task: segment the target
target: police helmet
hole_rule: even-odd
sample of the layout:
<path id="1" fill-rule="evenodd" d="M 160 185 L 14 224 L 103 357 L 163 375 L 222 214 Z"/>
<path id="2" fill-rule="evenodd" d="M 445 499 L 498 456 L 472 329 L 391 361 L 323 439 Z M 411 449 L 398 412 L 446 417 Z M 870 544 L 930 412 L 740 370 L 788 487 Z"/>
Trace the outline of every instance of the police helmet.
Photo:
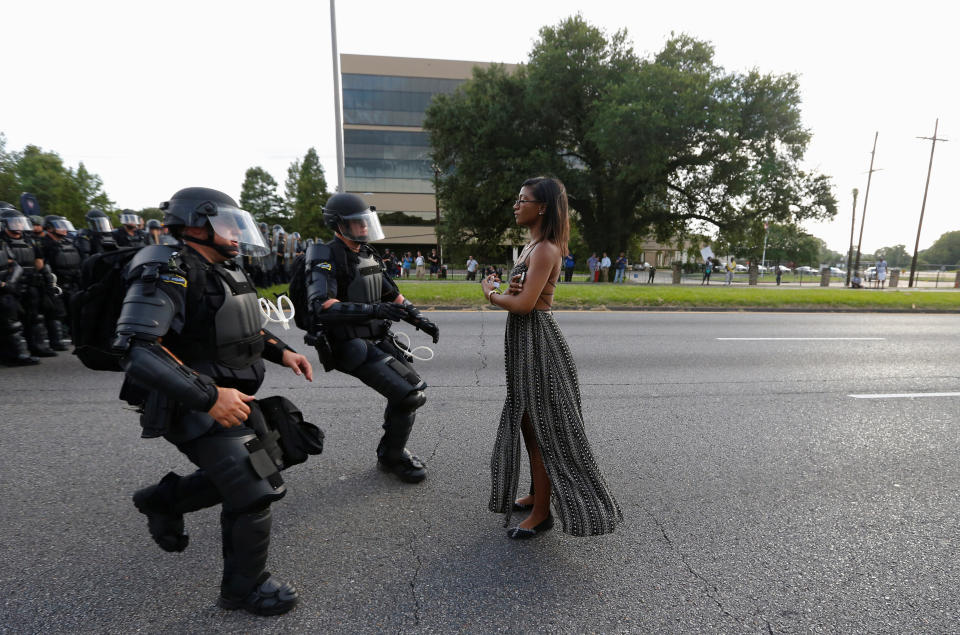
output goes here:
<path id="1" fill-rule="evenodd" d="M 76 231 L 71 221 L 62 216 L 61 216 L 51 214 L 44 217 L 42 225 L 44 229 L 61 235 L 65 235 Z"/>
<path id="2" fill-rule="evenodd" d="M 120 215 L 120 224 L 137 228 L 139 227 L 141 220 L 140 216 L 131 210 L 125 208 Z"/>
<path id="3" fill-rule="evenodd" d="M 94 208 L 89 210 L 85 216 L 90 230 L 97 233 L 109 233 L 112 229 L 109 219 L 105 213 L 98 209 Z"/>
<path id="4" fill-rule="evenodd" d="M 159 220 L 155 219 L 149 219 L 146 223 L 146 227 L 147 231 L 156 229 L 157 230 L 162 230 L 162 224 Z"/>
<path id="5" fill-rule="evenodd" d="M 262 255 L 267 253 L 267 248 L 250 213 L 241 209 L 233 199 L 224 193 L 213 189 L 200 187 L 191 187 L 178 190 L 169 201 L 161 203 L 160 209 L 164 211 L 164 225 L 172 228 L 193 227 L 203 227 L 209 224 L 213 232 L 222 237 L 237 241 L 243 255 Z"/>
<path id="6" fill-rule="evenodd" d="M 366 243 L 376 241 L 385 237 L 377 215 L 375 207 L 367 205 L 365 201 L 358 195 L 350 193 L 337 193 L 330 197 L 323 208 L 323 218 L 326 226 L 350 240 L 360 243 Z"/>
<path id="7" fill-rule="evenodd" d="M 34 214 L 29 216 L 30 221 L 34 226 L 38 226 L 42 227 L 44 224 L 44 218 L 39 215 Z"/>
<path id="8" fill-rule="evenodd" d="M 19 211 L 11 206 L 0 210 L 0 223 L 5 230 L 12 232 L 17 232 L 32 231 L 31 221 Z"/>
<path id="9" fill-rule="evenodd" d="M 267 223 L 265 222 L 261 222 L 259 223 L 258 224 L 258 228 L 261 233 L 265 236 L 269 233 L 269 227 Z"/>

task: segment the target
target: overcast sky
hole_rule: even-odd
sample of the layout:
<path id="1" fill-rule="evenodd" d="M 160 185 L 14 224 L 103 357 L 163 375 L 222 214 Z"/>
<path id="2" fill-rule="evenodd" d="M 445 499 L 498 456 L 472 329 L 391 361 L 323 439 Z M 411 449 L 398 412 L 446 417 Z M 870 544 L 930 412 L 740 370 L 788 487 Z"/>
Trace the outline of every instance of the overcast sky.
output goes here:
<path id="1" fill-rule="evenodd" d="M 332 188 L 336 182 L 329 6 L 326 0 L 118 2 L 106 0 L 64 1 L 31 0 L 2 3 L 0 15 L 4 30 L 3 80 L 6 91 L 0 103 L 0 131 L 6 134 L 10 151 L 31 143 L 59 153 L 71 167 L 81 162 L 103 178 L 107 192 L 120 208 L 155 206 L 181 187 L 196 185 L 218 188 L 238 198 L 245 169 L 259 164 L 282 184 L 290 162 L 316 146 Z M 960 170 L 960 90 L 957 22 L 946 14 L 947 2 L 757 2 L 677 1 L 665 3 L 594 0 L 590 2 L 490 0 L 483 2 L 340 0 L 337 11 L 340 52 L 517 63 L 526 60 L 539 28 L 581 11 L 587 21 L 610 32 L 626 27 L 637 53 L 647 56 L 659 51 L 671 32 L 685 32 L 715 44 L 717 62 L 727 69 L 799 74 L 803 98 L 803 120 L 814 136 L 805 160 L 808 167 L 832 176 L 840 212 L 833 222 L 806 226 L 841 253 L 850 239 L 851 189 L 859 188 L 858 233 L 874 131 L 879 131 L 876 162 L 863 239 L 864 252 L 900 243 L 913 250 L 931 144 L 914 137 L 932 135 L 935 118 L 941 118 L 939 135 L 952 140 L 937 146 L 920 247 L 925 248 L 944 232 L 960 229 L 957 197 L 951 190 Z"/>

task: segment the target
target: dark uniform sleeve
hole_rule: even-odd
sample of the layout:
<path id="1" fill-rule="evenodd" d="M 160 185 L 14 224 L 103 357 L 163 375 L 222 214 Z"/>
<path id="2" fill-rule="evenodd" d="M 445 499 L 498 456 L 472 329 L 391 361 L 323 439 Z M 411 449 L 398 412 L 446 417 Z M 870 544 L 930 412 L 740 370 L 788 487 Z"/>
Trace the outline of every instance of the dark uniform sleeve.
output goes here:
<path id="1" fill-rule="evenodd" d="M 169 265 L 168 261 L 174 250 L 164 246 L 149 246 L 140 251 L 128 265 L 125 276 L 128 286 L 117 325 L 114 348 L 125 352 L 120 364 L 125 368 L 127 379 L 146 389 L 158 391 L 171 400 L 193 410 L 208 411 L 217 400 L 218 391 L 211 378 L 200 374 L 186 366 L 162 345 L 162 338 L 170 331 L 178 332 L 183 328 L 187 295 L 187 280 L 183 272 Z"/>

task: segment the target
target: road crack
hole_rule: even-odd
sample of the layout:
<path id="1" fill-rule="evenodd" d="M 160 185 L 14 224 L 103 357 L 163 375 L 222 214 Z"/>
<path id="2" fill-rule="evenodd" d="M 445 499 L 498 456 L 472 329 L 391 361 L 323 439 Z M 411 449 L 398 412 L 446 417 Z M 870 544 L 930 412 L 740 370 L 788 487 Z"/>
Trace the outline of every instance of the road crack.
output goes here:
<path id="1" fill-rule="evenodd" d="M 674 542 L 670 537 L 665 527 L 658 517 L 648 509 L 644 508 L 644 510 L 656 524 L 669 548 L 677 554 L 684 566 L 691 575 L 702 583 L 704 586 L 706 596 L 715 604 L 723 615 L 740 624 L 745 628 L 748 626 L 745 621 L 732 614 L 724 605 L 721 599 L 718 587 L 712 583 L 702 574 L 693 567 L 685 554 Z M 769 633 L 774 633 L 769 622 L 761 617 L 765 623 Z"/>

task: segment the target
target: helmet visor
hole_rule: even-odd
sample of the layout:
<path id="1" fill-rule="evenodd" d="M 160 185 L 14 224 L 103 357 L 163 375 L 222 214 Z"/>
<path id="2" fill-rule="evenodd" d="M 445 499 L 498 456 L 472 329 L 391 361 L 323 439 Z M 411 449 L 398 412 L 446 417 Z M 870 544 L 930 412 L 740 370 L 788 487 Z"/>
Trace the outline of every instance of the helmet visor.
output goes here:
<path id="1" fill-rule="evenodd" d="M 239 244 L 241 254 L 251 256 L 266 255 L 269 251 L 252 216 L 247 211 L 231 207 L 218 206 L 216 214 L 207 217 L 215 233 L 220 236 L 229 240 L 236 240 Z"/>
<path id="2" fill-rule="evenodd" d="M 60 219 L 51 220 L 48 224 L 52 226 L 54 230 L 62 230 L 68 232 L 72 232 L 76 230 L 71 221 L 64 218 Z"/>
<path id="3" fill-rule="evenodd" d="M 32 231 L 32 223 L 24 216 L 17 215 L 19 216 L 10 216 L 4 219 L 4 224 L 7 229 L 12 232 L 19 231 Z"/>
<path id="4" fill-rule="evenodd" d="M 361 243 L 375 242 L 384 238 L 385 236 L 376 211 L 368 209 L 356 214 L 341 216 L 338 224 L 341 235 L 350 240 Z"/>
<path id="5" fill-rule="evenodd" d="M 89 219 L 90 228 L 94 231 L 101 233 L 109 233 L 112 229 L 109 219 L 102 217 L 94 217 Z"/>
<path id="6" fill-rule="evenodd" d="M 126 213 L 120 215 L 120 223 L 124 225 L 130 225 L 139 226 L 140 220 L 140 216 L 136 214 Z"/>

